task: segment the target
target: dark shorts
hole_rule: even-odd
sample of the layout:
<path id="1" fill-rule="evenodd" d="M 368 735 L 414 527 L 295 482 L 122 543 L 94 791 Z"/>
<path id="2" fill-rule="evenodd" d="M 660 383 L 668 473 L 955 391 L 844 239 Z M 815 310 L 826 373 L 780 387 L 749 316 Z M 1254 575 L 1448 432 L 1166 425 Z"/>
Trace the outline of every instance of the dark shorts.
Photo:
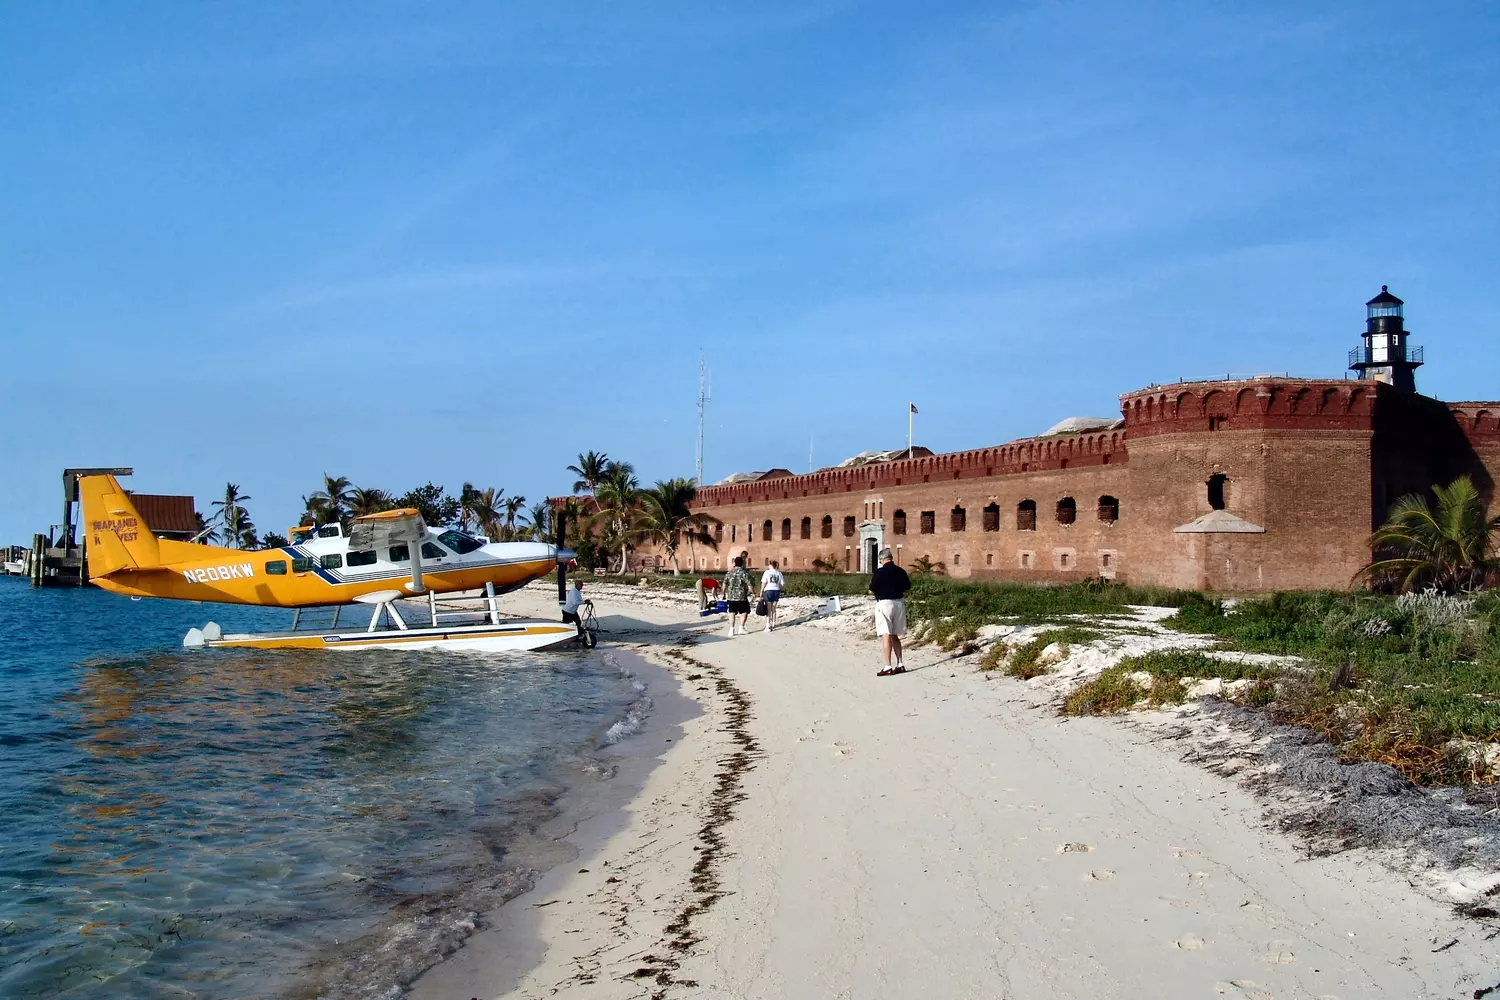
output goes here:
<path id="1" fill-rule="evenodd" d="M 769 604 L 777 603 L 782 593 L 777 589 L 764 590 L 762 596 L 763 600 Z"/>
<path id="2" fill-rule="evenodd" d="M 727 609 L 730 614 L 750 614 L 750 602 L 747 600 L 731 600 L 727 602 Z"/>
<path id="3" fill-rule="evenodd" d="M 562 622 L 567 623 L 580 624 L 580 617 L 576 612 L 562 611 Z"/>

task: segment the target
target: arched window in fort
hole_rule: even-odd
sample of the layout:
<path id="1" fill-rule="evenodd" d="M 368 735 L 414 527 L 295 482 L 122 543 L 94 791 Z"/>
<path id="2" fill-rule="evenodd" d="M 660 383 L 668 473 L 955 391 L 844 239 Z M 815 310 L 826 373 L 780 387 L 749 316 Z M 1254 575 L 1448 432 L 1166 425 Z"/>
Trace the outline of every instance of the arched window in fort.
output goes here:
<path id="1" fill-rule="evenodd" d="M 983 530 L 987 532 L 998 531 L 1000 524 L 1000 509 L 997 503 L 992 503 L 983 508 L 982 515 L 982 524 Z"/>
<path id="2" fill-rule="evenodd" d="M 800 539 L 811 539 L 811 528 L 812 522 L 810 517 L 803 517 L 800 523 Z"/>
<path id="3" fill-rule="evenodd" d="M 957 532 L 961 532 L 966 531 L 966 510 L 961 506 L 957 505 L 950 511 L 950 531 Z"/>
<path id="4" fill-rule="evenodd" d="M 1036 531 L 1036 522 L 1037 506 L 1034 500 L 1027 499 L 1020 502 L 1017 507 L 1017 518 L 1016 525 L 1018 531 Z"/>
<path id="5" fill-rule="evenodd" d="M 762 529 L 762 541 L 768 541 L 773 540 L 773 522 L 768 519 L 763 522 Z"/>
<path id="6" fill-rule="evenodd" d="M 935 511 L 922 511 L 920 515 L 920 534 L 931 534 L 935 532 Z"/>
<path id="7" fill-rule="evenodd" d="M 843 523 L 843 535 L 846 537 L 853 537 L 856 533 L 856 518 L 851 515 L 845 517 Z"/>
<path id="8" fill-rule="evenodd" d="M 790 518 L 786 518 L 782 520 L 781 531 L 781 536 L 782 540 L 790 540 L 792 536 L 792 523 Z"/>
<path id="9" fill-rule="evenodd" d="M 1212 510 L 1224 510 L 1226 506 L 1226 496 L 1227 476 L 1220 472 L 1211 476 L 1207 482 L 1207 499 Z"/>
<path id="10" fill-rule="evenodd" d="M 893 512 L 892 525 L 893 534 L 900 535 L 905 535 L 907 532 L 907 521 L 906 514 L 904 510 L 899 509 Z"/>
<path id="11" fill-rule="evenodd" d="M 1057 502 L 1056 509 L 1056 519 L 1059 524 L 1073 524 L 1076 519 L 1076 501 L 1071 497 L 1064 497 Z"/>
<path id="12" fill-rule="evenodd" d="M 821 523 L 821 538 L 831 538 L 833 534 L 833 520 L 831 516 L 825 515 Z"/>
<path id="13" fill-rule="evenodd" d="M 1117 498 L 1107 495 L 1103 495 L 1098 498 L 1097 511 L 1097 518 L 1102 522 L 1113 523 L 1119 519 L 1119 502 Z"/>

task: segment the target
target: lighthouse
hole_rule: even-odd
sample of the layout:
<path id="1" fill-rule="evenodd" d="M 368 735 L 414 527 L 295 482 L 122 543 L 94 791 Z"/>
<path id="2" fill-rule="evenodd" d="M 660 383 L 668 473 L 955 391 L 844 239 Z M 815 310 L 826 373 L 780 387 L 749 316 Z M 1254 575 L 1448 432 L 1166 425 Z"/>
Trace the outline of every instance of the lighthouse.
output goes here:
<path id="1" fill-rule="evenodd" d="M 1358 371 L 1360 378 L 1384 382 L 1408 391 L 1415 391 L 1414 370 L 1423 364 L 1423 347 L 1408 347 L 1408 332 L 1404 327 L 1404 302 L 1389 292 L 1388 287 L 1383 285 L 1380 293 L 1367 302 L 1367 328 L 1363 335 L 1364 344 L 1349 351 L 1349 368 Z"/>

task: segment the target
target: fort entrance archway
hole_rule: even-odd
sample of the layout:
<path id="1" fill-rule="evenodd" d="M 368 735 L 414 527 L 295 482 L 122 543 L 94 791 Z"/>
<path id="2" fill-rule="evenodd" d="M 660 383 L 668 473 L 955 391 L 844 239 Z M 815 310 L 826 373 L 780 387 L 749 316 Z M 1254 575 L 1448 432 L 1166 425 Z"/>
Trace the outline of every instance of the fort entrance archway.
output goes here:
<path id="1" fill-rule="evenodd" d="M 885 529 L 884 522 L 880 520 L 867 520 L 859 525 L 860 551 L 859 572 L 871 573 L 876 568 L 878 553 L 885 545 Z"/>

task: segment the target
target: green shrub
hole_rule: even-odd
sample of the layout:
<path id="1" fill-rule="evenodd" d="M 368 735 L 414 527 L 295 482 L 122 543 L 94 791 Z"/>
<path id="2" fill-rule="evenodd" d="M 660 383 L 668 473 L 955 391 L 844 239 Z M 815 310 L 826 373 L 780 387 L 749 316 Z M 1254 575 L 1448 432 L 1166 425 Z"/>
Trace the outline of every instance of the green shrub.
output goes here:
<path id="1" fill-rule="evenodd" d="M 1070 645 L 1091 642 L 1104 636 L 1100 630 L 1071 626 L 1058 629 L 1052 629 L 1040 632 L 1029 641 L 1015 650 L 1006 666 L 1006 674 L 1022 679 L 1030 679 L 1048 672 L 1038 662 L 1042 652 L 1053 643 L 1060 643 L 1065 657 Z"/>
<path id="2" fill-rule="evenodd" d="M 1116 666 L 1107 670 L 1069 694 L 1063 702 L 1062 712 L 1068 715 L 1104 715 L 1117 713 L 1129 709 L 1146 697 L 1147 692 L 1128 672 Z"/>

